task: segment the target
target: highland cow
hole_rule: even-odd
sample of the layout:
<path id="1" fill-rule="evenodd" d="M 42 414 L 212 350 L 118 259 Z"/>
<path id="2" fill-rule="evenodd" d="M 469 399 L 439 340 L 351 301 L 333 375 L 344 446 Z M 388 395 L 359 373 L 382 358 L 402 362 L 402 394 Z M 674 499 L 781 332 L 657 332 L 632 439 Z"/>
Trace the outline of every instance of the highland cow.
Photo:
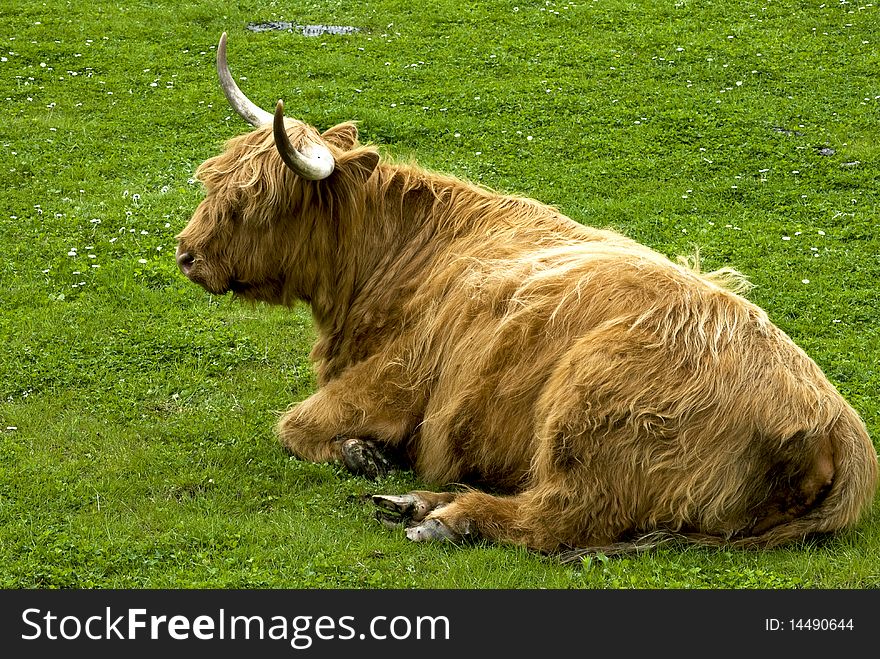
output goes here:
<path id="1" fill-rule="evenodd" d="M 276 427 L 282 443 L 294 456 L 311 461 L 341 461 L 353 472 L 375 478 L 400 463 L 440 489 L 462 483 L 468 489 L 373 496 L 378 518 L 416 540 L 480 538 L 518 544 L 543 552 L 643 546 L 655 533 L 718 545 L 768 547 L 850 527 L 874 499 L 878 456 L 861 419 L 816 365 L 760 308 L 742 296 L 735 270 L 701 273 L 695 264 L 678 263 L 618 233 L 585 226 L 534 200 L 502 194 L 412 165 L 389 162 L 373 146 L 360 144 L 355 124 L 343 123 L 321 133 L 305 123 L 285 118 L 280 100 L 273 116 L 247 99 L 228 73 L 225 33 L 216 52 L 219 77 L 230 105 L 256 129 L 231 140 L 223 153 L 204 162 L 196 172 L 207 194 L 178 238 L 177 261 L 184 275 L 210 292 L 288 306 L 301 299 L 311 306 L 318 338 L 311 355 L 319 378 L 316 393 L 287 410 Z"/>

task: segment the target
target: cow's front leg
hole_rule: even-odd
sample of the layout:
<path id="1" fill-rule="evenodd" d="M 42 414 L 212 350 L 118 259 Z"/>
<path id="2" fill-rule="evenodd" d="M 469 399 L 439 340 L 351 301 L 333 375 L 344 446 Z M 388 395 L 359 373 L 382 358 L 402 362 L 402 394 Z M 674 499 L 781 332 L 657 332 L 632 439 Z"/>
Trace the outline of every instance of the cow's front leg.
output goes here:
<path id="1" fill-rule="evenodd" d="M 341 461 L 351 472 L 374 478 L 390 471 L 399 458 L 397 447 L 414 429 L 416 422 L 401 398 L 389 398 L 385 391 L 355 387 L 344 378 L 327 384 L 306 400 L 294 406 L 282 416 L 276 429 L 282 443 L 293 455 L 306 460 L 317 462 Z M 388 400 L 394 400 L 396 405 L 388 406 Z"/>

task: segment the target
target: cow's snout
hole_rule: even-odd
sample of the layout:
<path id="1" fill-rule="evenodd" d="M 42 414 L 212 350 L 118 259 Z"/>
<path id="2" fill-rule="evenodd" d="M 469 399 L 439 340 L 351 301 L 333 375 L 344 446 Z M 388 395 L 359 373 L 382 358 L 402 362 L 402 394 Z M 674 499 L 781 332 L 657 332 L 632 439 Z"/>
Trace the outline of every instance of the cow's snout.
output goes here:
<path id="1" fill-rule="evenodd" d="M 182 251 L 178 249 L 176 257 L 177 263 L 183 274 L 188 276 L 193 264 L 195 257 L 187 251 Z"/>

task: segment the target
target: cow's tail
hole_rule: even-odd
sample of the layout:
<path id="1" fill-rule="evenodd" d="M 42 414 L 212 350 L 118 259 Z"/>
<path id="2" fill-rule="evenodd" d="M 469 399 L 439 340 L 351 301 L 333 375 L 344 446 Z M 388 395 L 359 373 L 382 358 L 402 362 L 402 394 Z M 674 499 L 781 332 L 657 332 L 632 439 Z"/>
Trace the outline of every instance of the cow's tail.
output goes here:
<path id="1" fill-rule="evenodd" d="M 847 405 L 843 413 L 831 427 L 829 433 L 833 454 L 834 471 L 832 483 L 825 496 L 796 518 L 782 523 L 756 536 L 739 538 L 729 543 L 738 546 L 771 547 L 803 539 L 810 535 L 836 532 L 854 525 L 873 502 L 878 487 L 878 455 L 864 424 L 855 411 Z"/>
<path id="2" fill-rule="evenodd" d="M 852 526 L 870 506 L 877 492 L 878 480 L 878 455 L 863 423 L 853 410 L 847 409 L 845 414 L 838 418 L 829 432 L 833 449 L 834 473 L 831 485 L 824 497 L 802 514 L 758 534 L 727 537 L 696 533 L 662 530 L 650 532 L 632 541 L 615 543 L 607 546 L 579 548 L 561 552 L 557 557 L 563 562 L 568 563 L 581 560 L 588 556 L 611 556 L 645 552 L 670 543 L 733 548 L 769 548 L 806 539 L 811 536 L 836 532 Z"/>

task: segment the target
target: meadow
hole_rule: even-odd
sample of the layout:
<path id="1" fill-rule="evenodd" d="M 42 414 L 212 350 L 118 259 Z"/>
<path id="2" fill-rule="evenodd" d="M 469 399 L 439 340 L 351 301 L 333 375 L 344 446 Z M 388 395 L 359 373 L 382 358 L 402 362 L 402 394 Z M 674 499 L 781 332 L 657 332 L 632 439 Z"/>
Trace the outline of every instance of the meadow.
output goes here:
<path id="1" fill-rule="evenodd" d="M 376 523 L 368 495 L 425 487 L 411 472 L 395 473 L 372 483 L 335 465 L 304 463 L 285 454 L 272 432 L 278 413 L 315 390 L 308 353 L 315 334 L 307 307 L 272 308 L 209 295 L 183 278 L 174 262 L 175 240 L 204 194 L 192 173 L 228 139 L 250 129 L 226 104 L 213 69 L 217 40 L 227 30 L 231 71 L 249 97 L 268 109 L 282 97 L 288 113 L 323 129 L 345 120 L 358 120 L 362 140 L 380 145 L 385 155 L 554 205 L 579 222 L 616 229 L 670 256 L 699 252 L 705 269 L 734 266 L 756 285 L 748 296 L 812 356 L 864 419 L 876 444 L 880 435 L 880 185 L 880 6 L 850 2 L 551 0 L 410 3 L 399 0 L 279 2 L 23 0 L 0 7 L 0 588 L 664 588 L 875 588 L 880 586 L 880 515 L 875 508 L 856 529 L 773 551 L 725 551 L 675 545 L 624 557 L 595 556 L 570 565 L 514 547 L 412 543 Z M 336 34 L 301 27 L 350 26 Z"/>

